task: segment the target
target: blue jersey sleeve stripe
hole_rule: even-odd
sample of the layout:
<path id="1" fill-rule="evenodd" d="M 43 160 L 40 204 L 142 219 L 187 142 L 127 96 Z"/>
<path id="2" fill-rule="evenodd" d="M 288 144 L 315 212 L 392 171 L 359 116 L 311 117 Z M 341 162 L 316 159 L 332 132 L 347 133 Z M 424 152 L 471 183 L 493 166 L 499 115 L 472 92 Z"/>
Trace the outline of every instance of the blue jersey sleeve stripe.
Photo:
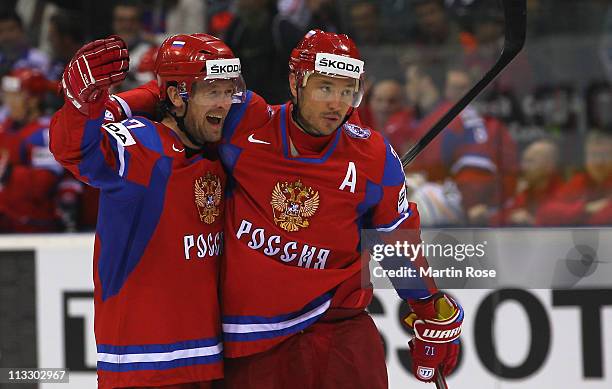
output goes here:
<path id="1" fill-rule="evenodd" d="M 421 281 L 424 287 L 420 288 L 401 289 L 396 289 L 396 292 L 402 300 L 407 300 L 424 298 L 428 297 L 432 295 L 432 291 L 426 287 L 425 282 Z"/>
<path id="2" fill-rule="evenodd" d="M 234 133 L 241 121 L 250 103 L 253 93 L 249 89 L 246 93 L 245 102 L 243 103 L 233 103 L 224 122 L 223 131 L 223 138 L 226 142 L 230 142 L 232 138 Z"/>
<path id="3" fill-rule="evenodd" d="M 282 105 L 280 109 L 280 122 L 282 146 L 283 154 L 285 158 L 289 157 L 288 143 L 287 139 L 286 116 L 286 105 Z"/>
<path id="4" fill-rule="evenodd" d="M 280 337 L 294 334 L 302 330 L 307 328 L 318 320 L 323 314 L 321 314 L 298 323 L 292 326 L 276 330 L 244 333 L 232 333 L 224 332 L 224 340 L 227 342 L 237 342 L 256 341 Z"/>
<path id="5" fill-rule="evenodd" d="M 401 214 L 393 221 L 392 222 L 385 225 L 376 226 L 374 227 L 377 231 L 382 232 L 389 232 L 394 231 L 398 227 L 406 220 L 411 216 L 411 212 L 409 209 L 408 211 Z"/>
<path id="6" fill-rule="evenodd" d="M 218 338 L 205 338 L 203 339 L 198 339 L 166 344 L 131 345 L 125 345 L 119 346 L 115 345 L 101 344 L 97 345 L 97 353 L 122 354 L 135 354 L 158 353 L 165 353 L 173 351 L 215 346 L 222 341 Z"/>
<path id="7" fill-rule="evenodd" d="M 382 186 L 392 186 L 403 185 L 405 181 L 405 177 L 401 163 L 396 154 L 392 149 L 392 147 L 385 138 L 385 144 L 386 150 L 384 170 L 382 182 Z"/>
<path id="8" fill-rule="evenodd" d="M 256 316 L 223 316 L 222 321 L 225 324 L 276 324 L 288 321 L 304 315 L 311 311 L 326 305 L 330 302 L 332 295 L 327 293 L 315 299 L 306 305 L 300 310 L 290 313 L 272 317 Z"/>

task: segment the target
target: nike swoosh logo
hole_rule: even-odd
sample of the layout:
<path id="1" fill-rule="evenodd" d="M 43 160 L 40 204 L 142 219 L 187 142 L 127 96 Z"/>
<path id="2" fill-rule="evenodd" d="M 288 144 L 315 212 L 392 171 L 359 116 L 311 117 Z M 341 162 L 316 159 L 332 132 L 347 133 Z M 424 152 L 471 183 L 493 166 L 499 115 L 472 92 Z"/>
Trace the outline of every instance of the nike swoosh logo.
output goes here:
<path id="1" fill-rule="evenodd" d="M 184 149 L 180 149 L 176 148 L 176 147 L 173 143 L 172 148 L 175 152 L 179 152 L 179 153 L 184 151 L 186 149 L 182 148 Z"/>
<path id="2" fill-rule="evenodd" d="M 252 143 L 254 143 L 265 144 L 270 145 L 271 143 L 265 141 L 259 140 L 254 138 L 254 134 L 250 134 L 248 138 L 248 141 Z"/>

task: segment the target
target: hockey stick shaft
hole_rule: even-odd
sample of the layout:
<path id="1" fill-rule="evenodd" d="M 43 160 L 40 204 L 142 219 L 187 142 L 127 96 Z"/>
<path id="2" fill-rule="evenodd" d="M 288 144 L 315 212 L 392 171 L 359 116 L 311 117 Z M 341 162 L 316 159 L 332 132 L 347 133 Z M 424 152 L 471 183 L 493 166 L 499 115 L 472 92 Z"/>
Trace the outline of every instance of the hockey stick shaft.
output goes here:
<path id="1" fill-rule="evenodd" d="M 437 370 L 437 374 L 435 382 L 436 388 L 437 389 L 448 389 L 448 387 L 444 376 L 441 369 L 439 367 Z"/>
<path id="2" fill-rule="evenodd" d="M 451 121 L 457 117 L 466 106 L 475 99 L 480 92 L 492 82 L 495 78 L 516 56 L 521 50 L 525 42 L 526 28 L 526 0 L 502 0 L 504 10 L 505 28 L 505 37 L 503 49 L 501 56 L 489 71 L 432 127 L 401 159 L 402 165 L 405 168 Z"/>

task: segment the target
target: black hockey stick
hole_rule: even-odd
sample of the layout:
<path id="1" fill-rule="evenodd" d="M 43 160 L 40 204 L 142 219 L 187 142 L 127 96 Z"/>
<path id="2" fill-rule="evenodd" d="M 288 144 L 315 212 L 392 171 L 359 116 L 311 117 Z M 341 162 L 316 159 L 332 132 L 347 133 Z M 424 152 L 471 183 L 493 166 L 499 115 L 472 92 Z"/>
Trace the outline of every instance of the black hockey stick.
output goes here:
<path id="1" fill-rule="evenodd" d="M 435 383 L 436 387 L 436 389 L 448 389 L 448 387 L 444 376 L 441 369 L 439 367 L 436 372 L 437 374 Z"/>
<path id="2" fill-rule="evenodd" d="M 503 49 L 501 56 L 494 65 L 474 87 L 470 90 L 411 148 L 401 159 L 402 165 L 404 168 L 468 105 L 471 101 L 475 99 L 480 92 L 493 81 L 498 74 L 513 60 L 523 47 L 525 41 L 526 29 L 526 0 L 501 0 L 503 4 L 505 24 L 505 37 Z"/>

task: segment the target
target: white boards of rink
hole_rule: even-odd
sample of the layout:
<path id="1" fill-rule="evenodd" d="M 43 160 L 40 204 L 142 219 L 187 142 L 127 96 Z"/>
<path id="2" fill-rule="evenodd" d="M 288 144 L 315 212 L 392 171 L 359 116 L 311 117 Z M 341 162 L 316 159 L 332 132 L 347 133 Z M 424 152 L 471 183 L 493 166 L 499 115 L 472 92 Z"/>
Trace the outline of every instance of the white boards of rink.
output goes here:
<path id="1" fill-rule="evenodd" d="M 611 388 L 612 382 L 612 281 L 609 288 L 598 290 L 587 289 L 553 290 L 548 289 L 454 290 L 450 292 L 464 305 L 466 316 L 463 333 L 463 351 L 458 371 L 447 380 L 452 389 L 495 388 L 539 389 L 544 388 Z M 34 251 L 36 298 L 36 344 L 38 367 L 71 368 L 69 384 L 43 384 L 40 388 L 96 388 L 95 366 L 96 355 L 93 331 L 92 234 L 67 234 L 63 235 L 21 236 L 0 236 L 0 252 Z M 372 314 L 385 342 L 390 389 L 429 387 L 418 382 L 406 371 L 406 359 L 408 335 L 399 322 L 402 304 L 393 290 L 377 290 L 375 294 L 375 303 L 372 307 Z M 537 239 L 537 230 L 533 230 L 533 239 Z"/>

